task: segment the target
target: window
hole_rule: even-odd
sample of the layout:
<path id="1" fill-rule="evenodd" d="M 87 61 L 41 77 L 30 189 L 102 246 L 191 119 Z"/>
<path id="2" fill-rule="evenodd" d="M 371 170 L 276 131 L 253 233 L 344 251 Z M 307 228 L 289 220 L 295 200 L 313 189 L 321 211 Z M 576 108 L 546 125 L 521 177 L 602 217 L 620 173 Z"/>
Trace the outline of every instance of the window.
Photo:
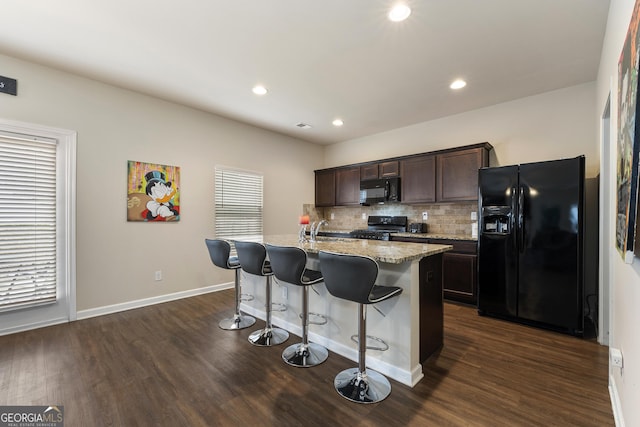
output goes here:
<path id="1" fill-rule="evenodd" d="M 242 236 L 246 238 L 256 238 L 263 235 L 263 176 L 257 173 L 216 166 L 215 171 L 215 236 L 221 238 L 226 238 Z"/>
<path id="2" fill-rule="evenodd" d="M 0 335 L 63 322 L 75 319 L 75 170 L 76 132 L 4 120 L 0 119 L 0 214 L 0 326 Z"/>
<path id="3" fill-rule="evenodd" d="M 56 271 L 56 141 L 13 138 L 0 135 L 0 226 L 0 311 L 15 309 L 30 305 L 55 302 L 57 298 Z"/>

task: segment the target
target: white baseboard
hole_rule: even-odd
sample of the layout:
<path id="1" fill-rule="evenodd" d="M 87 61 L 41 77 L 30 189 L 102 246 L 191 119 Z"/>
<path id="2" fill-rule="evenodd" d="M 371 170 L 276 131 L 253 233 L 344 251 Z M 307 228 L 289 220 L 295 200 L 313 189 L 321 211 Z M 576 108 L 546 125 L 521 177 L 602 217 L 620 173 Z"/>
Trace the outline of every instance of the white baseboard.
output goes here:
<path id="1" fill-rule="evenodd" d="M 625 427 L 624 419 L 621 405 L 618 394 L 614 376 L 610 374 L 609 377 L 609 384 L 608 386 L 614 420 L 616 427 Z"/>
<path id="2" fill-rule="evenodd" d="M 26 331 L 36 329 L 52 326 L 70 322 L 66 317 L 62 318 L 50 319 L 46 321 L 29 323 L 25 324 L 21 324 L 18 326 L 0 329 L 0 336 L 12 334 Z"/>
<path id="3" fill-rule="evenodd" d="M 168 294 L 137 300 L 84 310 L 77 311 L 77 320 L 86 319 L 103 315 L 110 314 L 143 307 L 190 297 L 207 293 L 214 292 L 231 288 L 235 286 L 233 282 L 218 284 L 195 289 Z"/>
<path id="4" fill-rule="evenodd" d="M 90 309 L 78 311 L 74 320 L 80 320 L 128 310 L 176 300 L 212 292 L 233 288 L 235 286 L 234 282 L 230 282 L 217 285 L 213 285 L 154 297 Z M 21 324 L 19 326 L 4 328 L 0 328 L 0 336 L 61 324 L 70 322 L 68 318 L 55 318 L 46 321 Z"/>

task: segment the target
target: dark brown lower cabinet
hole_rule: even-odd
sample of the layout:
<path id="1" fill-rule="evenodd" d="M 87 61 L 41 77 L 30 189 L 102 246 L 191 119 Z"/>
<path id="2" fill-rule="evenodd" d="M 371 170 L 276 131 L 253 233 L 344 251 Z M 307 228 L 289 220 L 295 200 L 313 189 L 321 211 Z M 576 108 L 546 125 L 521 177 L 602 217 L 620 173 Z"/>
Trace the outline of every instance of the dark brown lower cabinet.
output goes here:
<path id="1" fill-rule="evenodd" d="M 444 296 L 448 299 L 473 304 L 477 304 L 477 290 L 476 267 L 477 255 L 453 253 L 445 253 L 443 256 L 443 270 Z"/>
<path id="2" fill-rule="evenodd" d="M 472 305 L 477 305 L 477 241 L 467 240 L 431 239 L 405 237 L 392 237 L 392 240 L 397 241 L 450 245 L 454 246 L 452 250 L 444 253 L 442 257 L 442 278 L 444 299 Z"/>
<path id="3" fill-rule="evenodd" d="M 473 241 L 449 240 L 431 240 L 430 238 L 429 243 L 438 244 L 447 244 L 453 246 L 453 250 L 447 252 L 443 254 L 443 264 L 442 268 L 444 295 L 445 299 L 469 304 L 473 305 L 477 304 L 477 242 Z"/>

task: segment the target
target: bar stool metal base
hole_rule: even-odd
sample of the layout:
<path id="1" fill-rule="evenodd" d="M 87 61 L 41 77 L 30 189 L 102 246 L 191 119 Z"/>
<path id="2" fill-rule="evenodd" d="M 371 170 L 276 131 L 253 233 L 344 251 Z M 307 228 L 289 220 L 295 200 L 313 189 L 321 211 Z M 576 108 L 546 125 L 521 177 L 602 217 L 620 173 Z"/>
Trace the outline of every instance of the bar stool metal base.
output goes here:
<path id="1" fill-rule="evenodd" d="M 251 344 L 258 346 L 271 346 L 278 345 L 286 341 L 289 337 L 289 333 L 285 330 L 278 328 L 270 327 L 266 327 L 262 329 L 251 333 L 248 339 Z"/>
<path id="2" fill-rule="evenodd" d="M 360 403 L 376 403 L 381 401 L 388 397 L 391 391 L 391 386 L 389 381 L 384 375 L 372 370 L 367 370 L 363 373 L 357 368 L 349 368 L 339 373 L 334 380 L 334 386 L 338 393 L 343 397 L 353 402 Z"/>
<path id="3" fill-rule="evenodd" d="M 224 319 L 219 322 L 219 327 L 224 330 L 238 330 L 246 328 L 251 326 L 257 321 L 254 317 L 247 315 L 234 315 L 234 317 Z"/>
<path id="4" fill-rule="evenodd" d="M 290 346 L 285 349 L 282 355 L 283 360 L 288 364 L 297 367 L 312 367 L 322 363 L 328 358 L 328 350 L 322 346 L 314 343 L 302 344 L 304 343 L 298 343 Z"/>

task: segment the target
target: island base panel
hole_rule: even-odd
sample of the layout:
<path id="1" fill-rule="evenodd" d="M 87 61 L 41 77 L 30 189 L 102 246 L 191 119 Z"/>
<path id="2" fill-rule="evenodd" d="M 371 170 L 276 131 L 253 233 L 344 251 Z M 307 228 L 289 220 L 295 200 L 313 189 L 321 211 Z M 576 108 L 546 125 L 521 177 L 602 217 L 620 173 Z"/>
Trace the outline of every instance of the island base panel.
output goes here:
<path id="1" fill-rule="evenodd" d="M 444 334 L 443 329 L 443 295 L 442 272 L 442 254 L 422 258 L 419 269 L 420 283 L 420 362 L 422 363 L 442 347 Z"/>

